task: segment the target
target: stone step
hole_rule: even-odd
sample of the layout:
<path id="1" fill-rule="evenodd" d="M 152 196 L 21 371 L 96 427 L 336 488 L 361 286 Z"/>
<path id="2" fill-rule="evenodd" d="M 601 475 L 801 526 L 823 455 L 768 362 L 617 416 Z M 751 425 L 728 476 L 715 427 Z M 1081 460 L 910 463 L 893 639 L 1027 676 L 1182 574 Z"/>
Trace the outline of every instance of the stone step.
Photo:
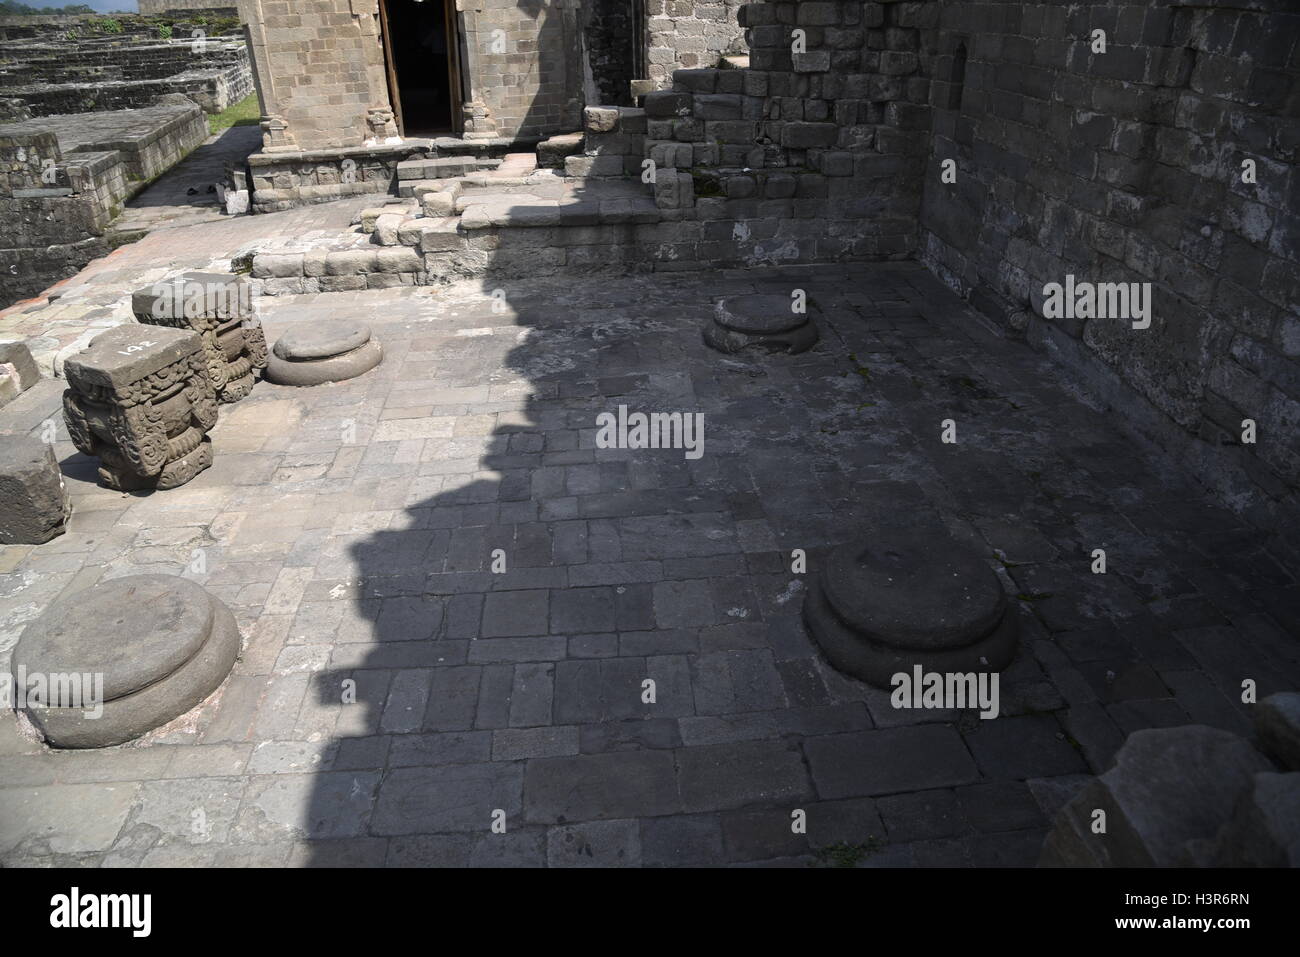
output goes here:
<path id="1" fill-rule="evenodd" d="M 378 216 L 372 236 L 372 240 L 376 245 L 385 246 L 396 246 L 400 244 L 399 237 L 399 230 L 407 223 L 419 217 L 417 216 L 395 213 Z"/>
<path id="2" fill-rule="evenodd" d="M 425 217 L 408 221 L 399 232 L 402 245 L 417 247 L 422 253 L 443 253 L 457 251 L 464 246 L 464 236 L 459 232 L 460 218 L 455 216 L 445 217 Z"/>
<path id="3" fill-rule="evenodd" d="M 583 147 L 583 136 L 582 132 L 555 135 L 539 144 L 537 152 L 537 162 L 539 167 L 553 169 L 563 169 L 565 158 L 581 152 Z"/>
<path id="4" fill-rule="evenodd" d="M 593 178 L 597 179 L 608 178 L 620 178 L 639 170 L 641 159 L 637 156 L 628 156 L 616 155 L 584 156 L 570 156 L 565 159 L 565 175 L 572 177 Z"/>
<path id="5" fill-rule="evenodd" d="M 463 176 L 472 172 L 494 169 L 501 165 L 502 160 L 484 157 L 462 156 L 443 157 L 405 160 L 397 164 L 398 181 L 440 179 Z"/>
<path id="6" fill-rule="evenodd" d="M 361 232 L 368 234 L 373 232 L 379 217 L 396 213 L 410 214 L 415 211 L 415 207 L 407 201 L 396 201 L 385 204 L 367 208 L 362 210 L 354 224 L 360 226 Z"/>

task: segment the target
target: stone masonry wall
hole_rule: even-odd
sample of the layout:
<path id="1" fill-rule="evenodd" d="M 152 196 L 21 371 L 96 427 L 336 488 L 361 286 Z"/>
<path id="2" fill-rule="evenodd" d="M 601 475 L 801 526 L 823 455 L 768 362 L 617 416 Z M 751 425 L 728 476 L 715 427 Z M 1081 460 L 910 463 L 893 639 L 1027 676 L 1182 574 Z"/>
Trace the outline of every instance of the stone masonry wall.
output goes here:
<path id="1" fill-rule="evenodd" d="M 120 154 L 110 152 L 62 153 L 55 133 L 38 131 L 0 134 L 0 219 L 5 223 L 4 240 L 0 247 L 0 302 L 6 305 L 23 297 L 35 295 L 59 279 L 73 275 L 91 259 L 105 254 L 111 247 L 101 238 L 129 190 Z"/>
<path id="2" fill-rule="evenodd" d="M 578 129 L 585 79 L 582 46 L 582 0 L 468 0 L 461 5 L 468 59 L 461 67 L 467 72 L 473 100 L 487 108 L 489 121 L 481 131 L 505 138 L 536 137 Z"/>
<path id="3" fill-rule="evenodd" d="M 184 11 L 201 12 L 217 14 L 231 14 L 235 6 L 233 2 L 224 4 L 210 0 L 136 0 L 140 14 L 155 15 L 160 15 L 173 11 Z"/>
<path id="4" fill-rule="evenodd" d="M 648 50 L 649 78 L 661 89 L 671 88 L 673 70 L 681 68 L 712 68 L 717 66 L 722 55 L 735 53 L 744 54 L 743 29 L 738 25 L 738 13 L 743 0 L 646 0 L 646 42 Z"/>
<path id="5" fill-rule="evenodd" d="M 1032 4 L 995 0 L 979 3 L 897 4 L 894 9 L 935 7 L 941 14 L 933 135 L 921 217 L 924 262 L 983 311 L 1028 333 L 1032 341 L 1089 378 L 1125 418 L 1182 456 L 1202 478 L 1264 524 L 1294 508 L 1300 465 L 1300 178 L 1294 166 L 1300 145 L 1300 11 L 1283 0 L 1200 0 L 1196 2 Z M 1044 285 L 1065 282 L 1069 273 L 1083 282 L 1151 282 L 1155 301 L 1150 329 L 1117 319 L 1044 319 Z M 956 183 L 942 182 L 940 163 L 956 160 Z M 1257 442 L 1242 444 L 1244 419 L 1257 422 Z M 956 84 L 961 48 L 967 52 L 963 83 Z M 1095 30 L 1105 32 L 1106 52 L 1095 48 Z M 1253 164 L 1255 182 L 1242 174 Z"/>
<path id="6" fill-rule="evenodd" d="M 41 292 L 60 279 L 74 275 L 91 260 L 107 254 L 123 238 L 113 236 L 110 226 L 130 194 L 179 161 L 208 137 L 208 122 L 203 112 L 187 98 L 175 93 L 164 102 L 145 110 L 36 119 L 0 127 L 0 223 L 0 304 L 6 305 Z M 60 137 L 66 136 L 71 145 L 66 151 Z"/>
<path id="7" fill-rule="evenodd" d="M 286 125 L 287 143 L 266 144 L 301 149 L 359 146 L 369 137 L 367 110 L 389 106 L 376 0 L 246 0 L 240 4 L 241 19 L 249 25 L 255 73 L 264 111 Z"/>

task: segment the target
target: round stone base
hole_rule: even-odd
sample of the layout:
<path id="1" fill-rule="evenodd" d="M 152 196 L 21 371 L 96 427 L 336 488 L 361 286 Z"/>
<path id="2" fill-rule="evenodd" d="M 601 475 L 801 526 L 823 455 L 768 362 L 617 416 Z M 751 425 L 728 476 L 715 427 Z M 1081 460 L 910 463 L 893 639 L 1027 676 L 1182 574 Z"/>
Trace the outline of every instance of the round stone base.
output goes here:
<path id="1" fill-rule="evenodd" d="M 1019 619 L 1014 609 L 1008 609 L 991 633 L 966 646 L 937 649 L 900 648 L 873 641 L 846 626 L 835 614 L 826 598 L 818 580 L 809 589 L 803 605 L 803 616 L 810 635 L 822 651 L 831 665 L 841 672 L 886 690 L 891 689 L 893 676 L 901 672 L 910 674 L 917 664 L 926 672 L 952 673 L 997 672 L 1006 667 L 1013 659 L 1019 632 Z"/>
<path id="2" fill-rule="evenodd" d="M 191 710 L 219 687 L 233 666 L 241 644 L 237 623 L 229 609 L 193 582 L 166 576 L 134 576 L 110 581 L 61 601 L 27 627 L 13 653 L 15 673 L 25 676 L 25 711 L 53 748 L 95 748 L 121 744 L 169 722 Z M 82 698 L 74 701 L 49 689 L 55 676 L 80 675 Z M 48 682 L 44 692 L 36 692 L 36 679 Z"/>
<path id="3" fill-rule="evenodd" d="M 265 377 L 268 381 L 282 385 L 302 387 L 347 380 L 361 375 L 379 365 L 383 357 L 382 348 L 376 340 L 370 340 L 349 352 L 324 358 L 291 360 L 281 357 L 279 348 L 269 354 Z"/>
<path id="4" fill-rule="evenodd" d="M 733 296 L 715 303 L 714 322 L 727 329 L 751 335 L 772 335 L 794 331 L 809 321 L 807 313 L 797 313 L 792 310 L 792 299 L 786 296 L 765 294 Z"/>
<path id="5" fill-rule="evenodd" d="M 748 350 L 754 350 L 775 353 L 798 354 L 806 351 L 819 341 L 819 331 L 814 323 L 808 321 L 792 330 L 776 333 L 747 333 L 727 328 L 714 321 L 709 321 L 704 328 L 703 335 L 705 343 L 716 350 L 729 354 L 735 354 Z"/>
<path id="6" fill-rule="evenodd" d="M 1008 605 L 999 579 L 979 554 L 958 544 L 944 530 L 921 527 L 904 532 L 876 530 L 861 543 L 845 544 L 829 553 L 820 579 L 825 597 L 841 620 L 868 639 L 887 646 L 939 650 L 967 645 L 976 638 L 989 634 L 1001 619 Z"/>

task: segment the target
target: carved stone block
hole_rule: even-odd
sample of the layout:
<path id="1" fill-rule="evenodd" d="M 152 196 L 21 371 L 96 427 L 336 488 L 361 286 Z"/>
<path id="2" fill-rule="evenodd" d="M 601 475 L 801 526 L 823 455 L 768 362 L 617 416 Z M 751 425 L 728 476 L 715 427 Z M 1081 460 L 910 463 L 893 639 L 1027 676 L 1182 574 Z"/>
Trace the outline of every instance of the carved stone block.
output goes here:
<path id="1" fill-rule="evenodd" d="M 220 273 L 188 272 L 137 291 L 132 295 L 132 309 L 138 321 L 145 324 L 191 330 L 201 337 L 209 375 L 220 402 L 229 403 L 247 397 L 267 362 L 267 348 L 263 331 L 253 314 L 250 285 L 244 277 Z"/>
<path id="2" fill-rule="evenodd" d="M 127 323 L 95 337 L 88 348 L 65 361 L 64 371 L 69 387 L 64 394 L 64 416 L 71 437 L 78 450 L 101 459 L 100 478 L 107 486 L 121 490 L 166 489 L 183 485 L 212 463 L 212 450 L 206 434 L 217 423 L 217 401 L 208 370 L 207 354 L 200 336 L 193 331 Z"/>

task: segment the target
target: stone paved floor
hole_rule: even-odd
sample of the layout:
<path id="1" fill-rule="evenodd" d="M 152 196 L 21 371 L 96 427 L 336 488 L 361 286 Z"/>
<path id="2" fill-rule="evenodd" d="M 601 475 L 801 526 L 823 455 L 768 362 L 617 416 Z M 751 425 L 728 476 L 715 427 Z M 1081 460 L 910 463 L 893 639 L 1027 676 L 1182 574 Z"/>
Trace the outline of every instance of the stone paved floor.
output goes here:
<path id="1" fill-rule="evenodd" d="M 1300 687 L 1298 584 L 1249 530 L 1158 456 L 1125 439 L 1112 416 L 1079 401 L 1044 357 L 990 334 L 920 266 L 895 264 L 670 277 L 580 278 L 508 286 L 502 314 L 484 285 L 263 299 L 268 332 L 334 315 L 368 320 L 388 351 L 382 367 L 352 382 L 302 392 L 261 383 L 251 398 L 222 412 L 214 467 L 185 488 L 149 496 L 120 495 L 91 485 L 92 463 L 60 445 L 76 508 L 69 533 L 49 546 L 0 550 L 0 665 L 25 624 L 58 595 L 113 576 L 156 571 L 195 578 L 236 610 L 246 642 L 233 676 L 199 711 L 135 744 L 95 753 L 46 753 L 6 719 L 0 726 L 0 864 L 217 864 L 1033 864 L 1051 813 L 1137 728 L 1197 722 L 1245 731 L 1239 683 L 1252 677 L 1261 693 Z M 1002 716 L 983 722 L 969 713 L 894 711 L 887 697 L 823 666 L 798 620 L 804 578 L 789 571 L 790 550 L 807 549 L 814 566 L 826 547 L 882 526 L 938 521 L 986 555 L 1020 606 L 1022 649 L 1002 680 Z M 716 295 L 804 288 L 823 313 L 820 346 L 795 359 L 725 359 L 702 346 L 699 331 Z M 633 411 L 703 411 L 706 452 L 596 450 L 595 416 L 623 404 Z M 1090 574 L 1090 551 L 1107 549 L 1108 574 Z M 955 419 L 959 443 L 940 444 L 940 422 Z M 807 811 L 807 835 L 791 833 L 791 810 Z M 643 679 L 656 680 L 657 703 L 641 703 Z M 506 573 L 490 571 L 493 549 L 505 551 Z M 489 832 L 495 810 L 505 811 L 506 834 Z M 356 703 L 341 703 L 346 681 L 355 681 Z"/>

